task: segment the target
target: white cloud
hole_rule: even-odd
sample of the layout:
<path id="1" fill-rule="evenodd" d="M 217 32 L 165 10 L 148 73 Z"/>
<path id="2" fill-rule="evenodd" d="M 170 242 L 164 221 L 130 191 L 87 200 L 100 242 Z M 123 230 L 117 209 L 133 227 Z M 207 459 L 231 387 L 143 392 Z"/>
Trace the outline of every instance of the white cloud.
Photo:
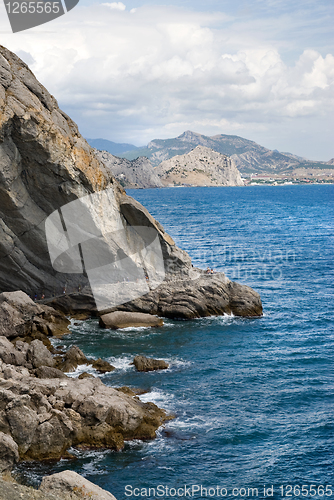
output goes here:
<path id="1" fill-rule="evenodd" d="M 116 141 L 143 144 L 156 137 L 169 137 L 189 128 L 206 134 L 225 133 L 238 133 L 254 140 L 283 136 L 289 127 L 297 142 L 300 131 L 299 119 L 304 120 L 305 128 L 310 131 L 315 122 L 322 124 L 323 131 L 329 126 L 334 98 L 334 58 L 332 54 L 322 54 L 317 50 L 301 48 L 298 58 L 290 65 L 284 59 L 280 44 L 265 39 L 258 22 L 256 27 L 243 25 L 242 35 L 236 33 L 241 22 L 222 13 L 192 12 L 172 7 L 141 7 L 132 12 L 126 11 L 122 2 L 84 7 L 78 7 L 65 16 L 47 25 L 51 31 L 45 33 L 46 27 L 14 35 L 3 35 L 3 43 L 16 52 L 23 49 L 31 58 L 31 68 L 42 82 L 56 97 L 62 106 L 79 124 L 81 131 L 87 136 L 102 136 Z M 280 19 L 271 19 L 270 23 L 277 30 Z M 283 149 L 299 153 L 287 144 Z M 321 126 L 314 133 L 321 134 Z"/>
<path id="2" fill-rule="evenodd" d="M 110 3 L 102 3 L 103 6 L 106 6 L 110 8 L 111 9 L 123 11 L 127 8 L 126 7 L 122 2 L 114 2 Z"/>

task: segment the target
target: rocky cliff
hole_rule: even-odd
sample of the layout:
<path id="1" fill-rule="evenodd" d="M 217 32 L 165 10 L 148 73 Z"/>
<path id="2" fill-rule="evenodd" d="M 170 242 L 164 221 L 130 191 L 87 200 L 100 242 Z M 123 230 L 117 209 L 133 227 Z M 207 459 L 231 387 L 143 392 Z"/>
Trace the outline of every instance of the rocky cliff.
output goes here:
<path id="1" fill-rule="evenodd" d="M 107 215 L 110 223 L 117 221 L 118 226 L 130 231 L 130 226 L 138 224 L 154 228 L 159 236 L 165 260 L 172 258 L 174 266 L 182 268 L 183 272 L 192 267 L 187 254 L 176 247 L 173 241 L 143 207 L 127 196 L 122 188 L 80 134 L 76 125 L 65 113 L 60 110 L 55 99 L 36 79 L 25 63 L 4 47 L 0 47 L 0 291 L 22 290 L 29 294 L 50 296 L 88 286 L 86 273 L 57 272 L 51 264 L 45 231 L 45 221 L 50 214 L 71 202 L 91 194 L 108 190 L 108 195 L 95 199 L 96 211 Z M 105 235 L 110 228 L 100 228 Z"/>
<path id="2" fill-rule="evenodd" d="M 150 188 L 163 187 L 163 184 L 153 167 L 150 161 L 145 157 L 140 157 L 130 161 L 126 159 L 117 157 L 106 151 L 95 150 L 95 153 L 98 159 L 103 162 L 108 171 L 111 173 L 124 188 Z"/>
<path id="3" fill-rule="evenodd" d="M 187 154 L 174 156 L 173 158 L 164 161 L 156 167 L 157 173 L 165 185 L 173 185 L 210 186 L 244 186 L 239 172 L 234 163 L 229 157 L 204 146 L 198 146 Z"/>
<path id="4" fill-rule="evenodd" d="M 148 307 L 170 317 L 191 317 L 228 312 L 240 315 L 255 316 L 262 314 L 262 307 L 259 295 L 248 287 L 234 286 L 224 275 L 207 278 L 203 287 L 202 272 L 192 268 L 191 260 L 187 253 L 179 249 L 160 224 L 137 202 L 129 197 L 80 134 L 76 125 L 58 106 L 56 100 L 36 79 L 25 63 L 4 47 L 0 47 L 0 291 L 22 290 L 38 299 L 62 294 L 66 306 L 70 301 L 69 293 L 77 292 L 75 303 L 92 310 L 91 287 L 93 282 L 102 302 L 109 279 L 115 279 L 111 292 L 118 304 L 125 304 L 119 297 L 137 298 L 144 294 L 136 292 L 136 287 L 144 287 L 148 300 L 128 304 L 128 310 L 151 312 Z M 188 311 L 190 288 L 196 298 Z M 157 240 L 161 254 L 162 265 L 155 251 Z M 117 271 L 111 277 L 110 268 Z M 86 294 L 82 301 L 82 289 Z"/>

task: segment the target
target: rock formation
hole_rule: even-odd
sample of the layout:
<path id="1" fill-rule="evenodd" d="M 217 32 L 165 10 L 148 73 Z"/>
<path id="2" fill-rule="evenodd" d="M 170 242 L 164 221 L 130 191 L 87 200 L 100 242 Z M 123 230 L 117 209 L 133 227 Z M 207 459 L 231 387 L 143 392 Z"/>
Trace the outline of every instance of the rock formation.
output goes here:
<path id="1" fill-rule="evenodd" d="M 106 328 L 115 329 L 131 327 L 158 327 L 163 325 L 163 320 L 151 314 L 139 313 L 134 312 L 116 311 L 101 316 L 99 322 L 101 327 Z"/>
<path id="2" fill-rule="evenodd" d="M 127 196 L 122 188 L 79 133 L 77 127 L 67 115 L 60 110 L 54 97 L 39 83 L 26 65 L 14 54 L 0 46 L 0 292 L 20 289 L 37 298 L 62 296 L 54 302 L 66 311 L 75 310 L 81 314 L 87 310 L 94 312 L 94 303 L 86 271 L 82 266 L 83 257 L 78 245 L 71 246 L 77 228 L 70 230 L 78 219 L 72 209 L 73 203 L 79 200 L 83 207 L 94 198 L 94 211 L 88 225 L 89 234 L 98 236 L 98 242 L 103 251 L 117 260 L 120 256 L 127 256 L 128 248 L 147 248 L 148 242 L 146 236 L 135 229 L 139 226 L 154 231 L 160 243 L 165 278 L 157 294 L 152 279 L 145 283 L 147 296 L 138 301 L 130 301 L 124 310 L 179 317 L 194 317 L 225 312 L 254 316 L 262 313 L 261 298 L 246 287 L 230 283 L 224 276 L 219 279 L 205 277 L 205 283 L 197 279 L 201 272 L 193 269 L 189 255 L 177 247 L 172 239 L 140 203 Z M 59 244 L 68 250 L 51 262 L 46 236 L 46 219 L 50 220 L 50 213 L 54 218 L 50 228 Z M 145 260 L 145 273 L 156 272 L 156 260 Z M 113 231 L 121 234 L 116 243 L 109 237 Z M 128 262 L 140 262 L 141 256 L 130 255 Z M 94 247 L 89 255 L 90 260 L 94 260 L 95 252 Z M 184 288 L 192 289 L 189 300 Z M 83 221 L 81 230 L 85 232 L 87 224 Z M 238 289 L 238 301 L 232 298 Z M 103 213 L 102 222 L 97 217 Z M 174 307 L 170 298 L 176 301 Z"/>
<path id="3" fill-rule="evenodd" d="M 18 483 L 8 476 L 4 479 L 0 477 L 0 500 L 89 500 L 115 500 L 115 497 L 110 493 L 95 485 L 75 472 L 66 470 L 43 478 L 42 482 L 38 490 Z"/>
<path id="4" fill-rule="evenodd" d="M 172 186 L 179 185 L 204 186 L 244 186 L 240 174 L 233 161 L 227 156 L 214 151 L 212 149 L 202 146 L 198 146 L 189 153 L 182 155 L 177 155 L 170 159 L 164 161 L 157 166 L 156 169 L 164 184 Z"/>
<path id="5" fill-rule="evenodd" d="M 130 161 L 126 159 L 117 157 L 106 151 L 102 151 L 94 150 L 97 157 L 124 188 L 158 188 L 164 185 L 147 157 L 140 157 Z"/>
<path id="6" fill-rule="evenodd" d="M 73 495 L 73 497 L 82 498 L 86 498 L 92 500 L 116 500 L 114 496 L 110 493 L 95 485 L 75 472 L 67 470 L 48 476 L 44 477 L 40 486 L 39 491 L 47 495 L 52 494 L 57 498 L 61 498 L 65 494 Z"/>
<path id="7" fill-rule="evenodd" d="M 138 371 L 142 372 L 146 372 L 160 370 L 168 369 L 169 367 L 168 363 L 163 360 L 150 358 L 144 357 L 146 356 L 137 355 L 134 359 L 133 363 Z"/>

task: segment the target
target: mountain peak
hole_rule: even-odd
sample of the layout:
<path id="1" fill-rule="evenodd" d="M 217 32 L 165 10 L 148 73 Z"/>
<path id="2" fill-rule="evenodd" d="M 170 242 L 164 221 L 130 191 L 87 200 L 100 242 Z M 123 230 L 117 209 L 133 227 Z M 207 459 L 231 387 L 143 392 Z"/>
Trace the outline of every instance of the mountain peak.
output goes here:
<path id="1" fill-rule="evenodd" d="M 198 133 L 188 130 L 184 132 L 179 136 L 176 138 L 183 141 L 190 142 L 197 142 L 199 137 L 202 137 L 202 135 Z"/>

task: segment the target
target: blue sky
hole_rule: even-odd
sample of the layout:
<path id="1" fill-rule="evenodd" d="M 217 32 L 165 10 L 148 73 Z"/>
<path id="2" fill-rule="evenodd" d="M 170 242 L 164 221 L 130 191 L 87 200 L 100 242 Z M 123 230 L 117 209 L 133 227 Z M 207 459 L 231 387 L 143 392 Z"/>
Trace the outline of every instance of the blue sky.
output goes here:
<path id="1" fill-rule="evenodd" d="M 152 1 L 126 0 L 122 2 L 81 0 L 77 6 L 67 14 L 45 25 L 12 35 L 3 5 L 0 6 L 0 43 L 20 55 L 29 65 L 39 79 L 57 99 L 60 106 L 77 122 L 83 136 L 144 145 L 151 139 L 175 137 L 186 129 L 212 136 L 220 133 L 238 135 L 255 141 L 266 147 L 324 161 L 334 157 L 333 125 L 334 89 L 334 2 L 330 0 L 253 0 L 206 0 Z"/>

